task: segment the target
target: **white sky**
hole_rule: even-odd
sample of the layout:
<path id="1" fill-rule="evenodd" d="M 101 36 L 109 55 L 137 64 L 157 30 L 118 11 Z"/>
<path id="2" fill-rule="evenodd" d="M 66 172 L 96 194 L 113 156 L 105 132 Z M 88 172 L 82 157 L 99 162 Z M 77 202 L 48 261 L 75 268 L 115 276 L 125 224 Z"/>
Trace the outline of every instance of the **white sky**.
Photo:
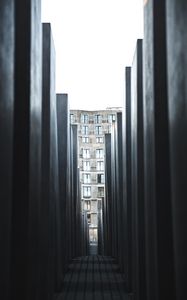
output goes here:
<path id="1" fill-rule="evenodd" d="M 142 39 L 143 33 L 143 0 L 42 0 L 42 22 L 51 22 L 56 52 L 56 91 L 59 93 L 68 93 L 71 109 L 104 109 L 110 106 L 122 106 L 124 91 L 124 82 L 125 66 L 131 65 L 137 37 Z"/>

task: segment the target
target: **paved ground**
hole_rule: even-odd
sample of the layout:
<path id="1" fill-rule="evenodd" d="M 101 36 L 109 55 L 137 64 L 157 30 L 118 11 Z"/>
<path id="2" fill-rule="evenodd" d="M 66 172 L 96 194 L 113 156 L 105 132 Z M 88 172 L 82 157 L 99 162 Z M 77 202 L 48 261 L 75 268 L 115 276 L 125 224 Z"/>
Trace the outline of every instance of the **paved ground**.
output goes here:
<path id="1" fill-rule="evenodd" d="M 128 298 L 127 294 L 125 291 L 125 284 L 120 273 L 118 268 L 114 260 L 109 257 L 99 256 L 94 255 L 85 257 L 74 259 L 69 267 L 69 270 L 66 275 L 64 281 L 62 293 L 57 296 L 56 300 L 127 300 Z"/>

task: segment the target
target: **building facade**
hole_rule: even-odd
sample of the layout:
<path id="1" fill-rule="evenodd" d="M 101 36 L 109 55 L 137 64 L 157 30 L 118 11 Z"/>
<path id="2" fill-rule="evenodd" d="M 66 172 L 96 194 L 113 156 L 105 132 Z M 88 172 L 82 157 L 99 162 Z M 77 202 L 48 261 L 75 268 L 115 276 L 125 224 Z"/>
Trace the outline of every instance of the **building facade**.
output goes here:
<path id="1" fill-rule="evenodd" d="M 98 244 L 98 215 L 102 207 L 102 203 L 101 202 L 105 196 L 105 166 L 104 162 L 105 144 L 105 134 L 111 132 L 112 123 L 116 121 L 116 113 L 121 110 L 117 108 L 111 108 L 111 109 L 95 111 L 71 110 L 70 117 L 71 124 L 77 124 L 78 128 L 78 164 L 80 169 L 81 191 L 81 202 L 82 214 L 86 216 L 89 227 L 89 244 Z"/>

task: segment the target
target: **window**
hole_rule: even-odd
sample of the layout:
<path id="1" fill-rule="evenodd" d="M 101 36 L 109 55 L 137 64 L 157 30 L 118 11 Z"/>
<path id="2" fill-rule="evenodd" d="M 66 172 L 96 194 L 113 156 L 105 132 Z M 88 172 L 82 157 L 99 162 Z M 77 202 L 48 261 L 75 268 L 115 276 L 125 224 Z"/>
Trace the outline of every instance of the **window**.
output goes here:
<path id="1" fill-rule="evenodd" d="M 104 153 L 103 149 L 96 149 L 96 158 L 103 158 L 104 154 Z"/>
<path id="2" fill-rule="evenodd" d="M 70 114 L 70 122 L 71 124 L 75 122 L 74 114 Z"/>
<path id="3" fill-rule="evenodd" d="M 82 143 L 89 143 L 89 137 L 82 137 Z"/>
<path id="4" fill-rule="evenodd" d="M 97 124 L 102 122 L 102 116 L 98 114 L 99 115 L 95 115 L 95 123 Z"/>
<path id="5" fill-rule="evenodd" d="M 88 161 L 84 161 L 83 164 L 83 170 L 86 171 L 90 171 L 90 162 Z"/>
<path id="6" fill-rule="evenodd" d="M 88 126 L 82 126 L 82 134 L 84 135 L 88 135 Z"/>
<path id="7" fill-rule="evenodd" d="M 82 114 L 81 117 L 81 122 L 87 124 L 89 121 L 89 116 L 86 114 Z"/>
<path id="8" fill-rule="evenodd" d="M 98 197 L 104 197 L 104 187 L 98 187 Z"/>
<path id="9" fill-rule="evenodd" d="M 91 197 L 91 187 L 89 186 L 83 186 L 83 197 Z"/>
<path id="10" fill-rule="evenodd" d="M 103 143 L 103 137 L 96 137 L 96 143 Z"/>
<path id="11" fill-rule="evenodd" d="M 90 150 L 88 149 L 83 149 L 83 158 L 90 158 Z"/>
<path id="12" fill-rule="evenodd" d="M 89 184 L 87 183 L 91 183 L 91 178 L 90 174 L 83 174 L 83 182 Z"/>
<path id="13" fill-rule="evenodd" d="M 97 177 L 97 182 L 103 184 L 104 184 L 105 180 L 104 174 L 98 174 Z"/>
<path id="14" fill-rule="evenodd" d="M 108 117 L 108 123 L 113 123 L 111 122 L 115 121 L 115 114 L 109 114 Z"/>
<path id="15" fill-rule="evenodd" d="M 84 203 L 84 210 L 86 211 L 90 211 L 91 207 L 90 200 L 85 200 Z"/>
<path id="16" fill-rule="evenodd" d="M 97 161 L 97 170 L 99 171 L 103 171 L 104 169 L 104 162 L 102 161 Z"/>
<path id="17" fill-rule="evenodd" d="M 87 214 L 87 219 L 88 223 L 91 223 L 91 214 L 89 214 L 91 213 Z"/>
<path id="18" fill-rule="evenodd" d="M 95 129 L 95 134 L 98 135 L 102 134 L 102 127 L 100 126 L 96 126 Z"/>

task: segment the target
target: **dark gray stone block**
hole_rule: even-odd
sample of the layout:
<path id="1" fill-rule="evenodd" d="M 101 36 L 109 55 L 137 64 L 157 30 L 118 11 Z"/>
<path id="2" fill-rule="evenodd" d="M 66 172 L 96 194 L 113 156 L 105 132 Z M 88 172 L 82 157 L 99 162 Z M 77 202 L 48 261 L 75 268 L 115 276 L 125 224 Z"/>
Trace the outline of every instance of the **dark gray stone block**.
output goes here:
<path id="1" fill-rule="evenodd" d="M 101 205 L 102 203 L 102 243 L 100 247 L 101 248 L 101 252 L 103 255 L 107 253 L 107 247 L 108 239 L 107 241 L 108 231 L 108 220 L 106 212 L 107 212 L 107 203 L 108 205 L 107 197 L 106 188 L 105 191 L 105 197 L 103 197 L 102 201 Z M 106 164 L 105 166 L 105 173 L 106 171 Z M 106 181 L 106 175 L 105 177 L 105 183 Z M 100 254 L 100 252 L 97 253 Z M 100 244 L 100 241 L 99 242 Z"/>
<path id="2" fill-rule="evenodd" d="M 61 233 L 61 244 L 62 266 L 62 273 L 64 274 L 69 262 L 69 260 L 76 256 L 81 255 L 81 246 L 80 237 L 82 233 L 81 230 L 81 210 L 80 206 L 81 202 L 80 193 L 80 176 L 78 167 L 77 154 L 77 126 L 75 125 L 70 126 L 69 115 L 68 100 L 66 94 L 57 94 L 57 109 L 58 131 L 58 142 L 59 164 L 59 180 L 60 202 L 60 207 Z"/>
<path id="3" fill-rule="evenodd" d="M 77 231 L 78 229 L 76 225 L 77 219 L 77 208 L 78 202 L 77 204 L 78 198 L 78 184 L 77 180 L 78 176 L 78 158 L 77 154 L 78 148 L 78 138 L 77 125 L 71 125 L 71 144 L 72 148 L 71 167 L 71 212 L 72 219 L 71 217 L 72 229 L 71 235 L 72 237 L 72 245 L 71 243 L 72 250 L 71 248 L 72 253 L 72 257 L 76 257 L 77 249 L 77 243 L 76 245 L 77 237 Z"/>
<path id="4" fill-rule="evenodd" d="M 171 168 L 171 188 L 172 204 L 173 226 L 174 238 L 175 260 L 177 299 L 183 300 L 186 296 L 187 261 L 187 237 L 186 233 L 187 197 L 187 182 L 186 178 L 187 162 L 187 141 L 186 137 L 187 119 L 186 103 L 187 85 L 186 77 L 187 75 L 187 57 L 186 53 L 187 43 L 187 2 L 184 0 L 179 1 L 172 0 L 166 1 L 167 15 L 167 46 L 168 78 L 168 95 L 169 117 L 170 146 Z"/>
<path id="5" fill-rule="evenodd" d="M 148 0 L 144 8 L 144 22 L 145 26 L 144 43 L 144 140 L 145 168 L 145 210 L 146 232 L 146 260 L 147 272 L 146 276 L 147 280 L 147 298 L 153 300 L 159 300 L 168 298 L 175 299 L 174 265 L 173 258 L 172 221 L 171 212 L 170 173 L 169 150 L 168 117 L 168 98 L 167 93 L 166 60 L 166 30 L 165 7 L 165 1 Z"/>
<path id="6" fill-rule="evenodd" d="M 87 254 L 88 256 L 89 250 L 89 231 L 87 219 L 87 213 L 85 212 L 83 212 L 81 216 L 81 253 L 86 256 Z"/>
<path id="7" fill-rule="evenodd" d="M 71 132 L 70 136 L 71 138 L 70 149 L 71 153 L 70 162 L 70 175 L 71 189 L 70 208 L 69 206 L 70 212 L 70 217 L 69 222 L 71 227 L 70 232 L 70 237 L 71 241 L 69 250 L 71 254 L 71 258 L 81 254 L 80 236 L 83 234 L 83 240 L 85 237 L 85 241 L 83 241 L 83 248 L 86 252 L 87 251 L 88 236 L 87 237 L 88 232 L 88 228 L 86 224 L 85 223 L 85 215 L 82 221 L 81 210 L 81 202 L 80 179 L 80 172 L 78 166 L 78 130 L 77 125 L 71 125 Z M 80 227 L 82 223 L 83 227 L 83 232 L 80 231 Z M 85 253 L 87 255 L 88 253 L 89 252 Z"/>
<path id="8" fill-rule="evenodd" d="M 12 168 L 13 146 L 13 122 L 14 100 L 14 23 L 14 3 L 10 0 L 3 0 L 0 5 L 0 35 L 1 39 L 0 50 L 0 123 L 0 142 L 1 140 L 0 150 L 0 203 L 0 267 L 1 297 L 6 300 L 10 298 L 10 267 L 11 245 L 11 223 L 12 201 Z"/>
<path id="9" fill-rule="evenodd" d="M 123 171 L 124 173 L 123 164 L 123 151 L 122 128 L 122 113 L 118 112 L 116 118 L 116 122 L 113 122 L 112 126 L 112 130 L 111 134 L 105 134 L 105 172 L 106 192 L 105 198 L 102 205 L 103 209 L 103 228 L 104 250 L 104 254 L 106 254 L 116 258 L 119 264 L 119 267 L 121 271 L 126 278 L 126 267 L 125 263 L 124 252 L 127 246 L 125 243 L 126 225 L 124 218 L 125 212 L 125 203 L 124 198 L 125 196 L 123 182 Z"/>
<path id="10" fill-rule="evenodd" d="M 132 189 L 131 193 L 132 197 L 132 220 L 133 246 L 132 250 L 133 258 L 133 264 L 132 268 L 133 274 L 133 291 L 135 295 L 135 299 L 145 299 L 146 291 L 145 285 L 146 281 L 145 270 L 145 231 L 144 208 L 145 207 L 144 200 L 144 165 L 143 132 L 143 96 L 142 75 L 143 77 L 142 68 L 142 40 L 138 40 L 137 43 L 132 66 L 131 77 L 131 159 L 132 157 L 131 163 Z"/>
<path id="11" fill-rule="evenodd" d="M 118 256 L 118 236 L 119 234 L 117 228 L 117 206 L 116 199 L 117 195 L 116 178 L 117 171 L 116 168 L 116 124 L 114 123 L 112 124 L 111 133 L 111 220 L 110 218 L 111 226 L 111 241 L 112 251 L 111 256 L 117 258 Z"/>
<path id="12" fill-rule="evenodd" d="M 77 190 L 76 195 L 77 193 L 77 197 L 76 204 L 77 202 L 76 209 L 76 256 L 78 257 L 82 255 L 81 244 L 81 235 L 83 234 L 81 228 L 82 217 L 81 208 L 81 184 L 80 173 L 80 169 L 78 165 L 77 164 Z M 86 243 L 88 240 L 89 239 L 86 239 Z M 78 160 L 77 163 L 78 164 Z"/>
<path id="13" fill-rule="evenodd" d="M 13 199 L 12 208 L 12 216 L 11 273 L 11 298 L 15 299 L 19 293 L 20 299 L 38 299 L 39 271 L 39 216 L 40 194 L 41 172 L 41 22 L 41 6 L 40 1 L 30 1 L 26 3 L 25 1 L 14 2 L 15 14 L 14 24 L 15 26 L 15 51 L 14 55 L 15 59 L 14 82 L 14 127 L 13 150 L 13 186 L 12 195 Z"/>
<path id="14" fill-rule="evenodd" d="M 105 197 L 102 197 L 100 202 L 101 204 L 100 206 L 98 202 L 98 245 L 97 250 L 98 250 L 96 254 L 100 255 L 104 255 L 104 242 L 103 225 L 103 209 L 104 201 Z"/>
<path id="15" fill-rule="evenodd" d="M 112 197 L 111 178 L 111 134 L 105 134 L 105 188 L 105 192 L 106 200 L 103 212 L 105 220 L 104 235 L 104 242 L 105 246 L 104 250 L 106 255 L 111 255 L 112 253 L 112 239 L 111 235 L 112 231 L 112 214 L 111 201 Z"/>
<path id="16" fill-rule="evenodd" d="M 126 272 L 126 277 L 125 277 L 127 284 L 127 289 L 129 293 L 132 292 L 132 233 L 132 195 L 131 197 L 132 191 L 132 185 L 131 180 L 132 182 L 131 167 L 132 162 L 131 145 L 131 67 L 126 67 L 125 72 L 125 98 L 124 103 L 123 126 L 123 185 L 124 189 L 123 194 L 124 200 L 123 198 L 124 204 L 124 227 L 125 225 L 124 240 L 125 245 L 124 252 L 124 264 Z"/>
<path id="17" fill-rule="evenodd" d="M 116 176 L 116 207 L 116 214 L 117 230 L 118 234 L 117 239 L 117 254 L 119 266 L 122 272 L 124 272 L 124 246 L 125 248 L 124 241 L 124 211 L 123 194 L 124 190 L 123 185 L 123 175 L 122 154 L 122 113 L 118 111 L 116 119 L 115 133 L 116 135 L 115 148 Z"/>
<path id="18" fill-rule="evenodd" d="M 61 227 L 61 236 L 60 240 L 61 244 L 61 259 L 62 257 L 61 268 L 62 275 L 63 277 L 68 265 L 68 237 L 67 233 L 68 229 L 67 210 L 67 204 L 71 196 L 68 193 L 68 186 L 69 182 L 68 175 L 68 155 L 70 144 L 69 146 L 70 139 L 69 141 L 70 129 L 69 118 L 68 95 L 66 94 L 57 94 L 57 107 L 58 141 L 58 146 L 59 168 L 59 196 Z"/>
<path id="19" fill-rule="evenodd" d="M 72 229 L 71 218 L 72 214 L 71 199 L 71 186 L 72 182 L 71 175 L 72 154 L 72 150 L 71 135 L 71 129 L 69 117 L 68 115 L 68 123 L 69 125 L 67 145 L 68 145 L 68 151 L 67 170 L 67 179 L 68 177 L 67 192 L 68 196 L 67 203 L 67 233 L 66 231 L 67 237 L 67 257 L 68 263 L 72 258 L 72 252 L 71 254 L 72 249 L 71 245 L 72 245 L 71 231 Z"/>
<path id="20" fill-rule="evenodd" d="M 41 231 L 41 295 L 41 299 L 51 299 L 54 292 L 58 287 L 60 278 L 58 266 L 60 253 L 59 252 L 60 219 L 59 214 L 59 188 L 58 165 L 58 152 L 57 129 L 56 101 L 55 84 L 55 55 L 54 46 L 50 24 L 43 24 L 43 68 L 42 91 L 42 188 L 41 213 L 41 225 L 40 223 Z"/>

